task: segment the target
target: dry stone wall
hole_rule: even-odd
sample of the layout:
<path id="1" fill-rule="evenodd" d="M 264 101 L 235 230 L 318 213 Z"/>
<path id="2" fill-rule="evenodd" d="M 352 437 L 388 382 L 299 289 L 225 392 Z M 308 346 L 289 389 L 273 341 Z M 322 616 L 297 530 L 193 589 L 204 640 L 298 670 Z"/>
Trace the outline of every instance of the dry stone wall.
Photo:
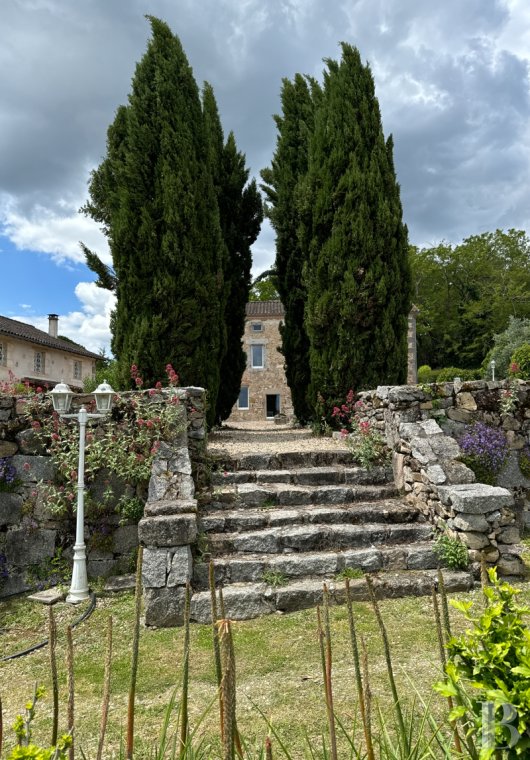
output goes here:
<path id="1" fill-rule="evenodd" d="M 75 529 L 74 519 L 55 518 L 44 508 L 39 483 L 54 480 L 55 473 L 52 460 L 37 436 L 26 413 L 28 397 L 0 396 L 0 459 L 6 458 L 15 467 L 18 484 L 13 492 L 0 492 L 0 598 L 28 590 L 44 580 L 43 575 L 50 570 L 50 561 L 61 549 L 65 564 L 70 566 Z M 101 471 L 89 485 L 92 498 L 97 501 L 108 486 L 112 485 L 116 500 L 123 492 L 129 497 L 138 497 L 149 505 L 166 497 L 185 502 L 193 497 L 192 471 L 200 470 L 205 444 L 205 391 L 199 388 L 176 389 L 182 401 L 188 427 L 175 441 L 163 442 L 158 451 L 148 491 L 143 492 L 119 481 L 111 471 Z M 106 515 L 104 523 L 87 518 L 85 530 L 89 576 L 94 577 L 128 571 L 133 566 L 138 540 L 138 525 L 131 521 L 121 525 L 119 514 Z M 120 396 L 126 405 L 133 404 L 139 393 L 125 393 Z M 169 568 L 168 577 L 169 587 L 182 578 Z M 89 403 L 91 396 L 76 396 L 74 412 L 82 403 Z M 190 544 L 196 537 L 191 530 L 187 536 Z M 161 390 L 158 399 L 174 391 Z M 177 562 L 173 553 L 170 558 L 175 569 Z"/>
<path id="2" fill-rule="evenodd" d="M 395 480 L 408 502 L 416 505 L 436 527 L 460 538 L 467 546 L 476 569 L 482 555 L 489 564 L 496 564 L 503 575 L 523 575 L 526 569 L 520 558 L 522 548 L 520 544 L 521 531 L 530 526 L 530 480 L 524 477 L 518 465 L 518 453 L 530 441 L 530 383 L 518 381 L 489 382 L 485 381 L 457 382 L 442 385 L 382 387 L 360 394 L 365 404 L 366 416 L 384 435 L 392 450 Z M 509 449 L 507 461 L 494 486 L 476 482 L 475 473 L 461 461 L 462 453 L 458 442 L 466 427 L 475 422 L 482 422 L 505 431 Z M 504 400 L 509 393 L 513 398 L 512 411 L 507 414 L 502 412 Z"/>

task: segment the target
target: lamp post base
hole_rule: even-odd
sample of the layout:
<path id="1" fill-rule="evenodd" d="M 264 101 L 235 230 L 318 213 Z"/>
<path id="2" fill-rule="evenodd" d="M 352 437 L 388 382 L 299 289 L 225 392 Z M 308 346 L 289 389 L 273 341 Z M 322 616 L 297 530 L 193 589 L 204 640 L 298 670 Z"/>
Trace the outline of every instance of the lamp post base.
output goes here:
<path id="1" fill-rule="evenodd" d="M 89 593 L 86 562 L 86 547 L 84 543 L 74 545 L 73 572 L 70 590 L 66 598 L 66 603 L 77 604 L 86 600 L 89 598 Z"/>

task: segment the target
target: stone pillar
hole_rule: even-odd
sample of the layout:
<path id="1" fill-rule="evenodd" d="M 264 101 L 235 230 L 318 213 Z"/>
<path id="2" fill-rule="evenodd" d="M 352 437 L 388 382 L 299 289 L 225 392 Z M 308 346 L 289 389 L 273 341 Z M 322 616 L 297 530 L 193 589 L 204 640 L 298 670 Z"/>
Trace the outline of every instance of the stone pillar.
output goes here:
<path id="1" fill-rule="evenodd" d="M 416 320 L 419 309 L 413 305 L 408 317 L 408 356 L 407 379 L 407 384 L 417 384 L 417 351 L 416 328 Z"/>
<path id="2" fill-rule="evenodd" d="M 192 580 L 193 566 L 191 547 L 197 541 L 197 507 L 190 455 L 190 449 L 202 448 L 205 444 L 204 389 L 190 388 L 176 391 L 184 402 L 182 407 L 186 417 L 186 429 L 175 437 L 173 441 L 161 443 L 153 464 L 144 516 L 138 525 L 140 542 L 144 547 L 144 556 L 142 578 L 144 593 L 146 626 L 169 627 L 183 624 L 186 579 Z"/>

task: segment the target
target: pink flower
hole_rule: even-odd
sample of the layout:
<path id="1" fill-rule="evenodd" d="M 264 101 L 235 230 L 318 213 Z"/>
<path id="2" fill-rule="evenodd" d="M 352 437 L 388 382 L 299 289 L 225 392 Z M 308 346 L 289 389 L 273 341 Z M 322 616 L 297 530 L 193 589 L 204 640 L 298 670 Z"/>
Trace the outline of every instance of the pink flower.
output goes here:
<path id="1" fill-rule="evenodd" d="M 519 372 L 520 371 L 520 367 L 518 363 L 516 362 L 512 362 L 510 365 L 510 372 L 513 374 L 515 374 Z"/>
<path id="2" fill-rule="evenodd" d="M 143 380 L 141 377 L 137 376 L 135 379 L 136 386 L 139 388 L 141 388 L 143 384 Z"/>
<path id="3" fill-rule="evenodd" d="M 59 440 L 60 440 L 60 436 L 56 433 L 52 433 L 51 438 L 56 441 Z"/>
<path id="4" fill-rule="evenodd" d="M 147 422 L 145 423 L 148 428 L 153 428 L 154 424 L 152 420 L 147 420 Z"/>
<path id="5" fill-rule="evenodd" d="M 41 423 L 38 421 L 36 420 L 32 422 L 32 427 L 36 430 L 41 428 Z"/>
<path id="6" fill-rule="evenodd" d="M 155 389 L 149 389 L 148 394 L 151 398 L 152 397 L 157 394 Z"/>
<path id="7" fill-rule="evenodd" d="M 145 424 L 145 420 L 141 418 L 140 417 L 137 421 L 137 425 L 140 427 L 141 427 Z"/>
<path id="8" fill-rule="evenodd" d="M 361 421 L 359 424 L 359 428 L 361 433 L 365 435 L 369 433 L 370 429 L 370 422 L 368 421 Z"/>
<path id="9" fill-rule="evenodd" d="M 76 480 L 78 475 L 77 470 L 74 469 L 70 471 L 70 479 L 72 480 Z"/>
<path id="10" fill-rule="evenodd" d="M 340 432 L 341 437 L 344 438 L 348 436 L 348 432 L 347 429 L 343 428 L 342 428 Z"/>
<path id="11" fill-rule="evenodd" d="M 161 381 L 157 381 L 155 385 L 156 390 L 157 389 L 161 389 L 162 388 L 162 384 Z"/>
<path id="12" fill-rule="evenodd" d="M 43 391 L 42 387 L 38 386 L 37 385 L 36 392 L 37 393 L 42 393 Z"/>
<path id="13" fill-rule="evenodd" d="M 27 462 L 25 462 L 23 466 L 24 471 L 28 472 L 30 469 L 30 464 Z"/>

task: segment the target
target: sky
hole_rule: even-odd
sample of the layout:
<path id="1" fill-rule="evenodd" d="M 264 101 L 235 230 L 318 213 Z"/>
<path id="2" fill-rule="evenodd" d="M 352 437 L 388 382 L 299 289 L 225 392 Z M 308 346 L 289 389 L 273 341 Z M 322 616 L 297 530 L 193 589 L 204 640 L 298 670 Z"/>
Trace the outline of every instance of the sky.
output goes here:
<path id="1" fill-rule="evenodd" d="M 322 0 L 52 0 L 0 0 L 0 314 L 47 329 L 47 313 L 59 313 L 59 332 L 92 350 L 109 349 L 112 295 L 94 285 L 95 276 L 83 263 L 79 240 L 111 262 L 106 242 L 97 225 L 78 212 L 87 198 L 88 177 L 105 155 L 106 131 L 119 105 L 126 103 L 135 66 L 145 51 L 150 32 L 145 13 L 163 18 L 180 38 L 200 87 L 206 79 L 214 88 L 225 133 L 232 130 L 254 177 L 271 162 L 277 136 L 272 115 L 280 111 L 281 80 L 300 72 L 321 78 L 325 58 L 340 58 L 339 41 L 354 44 L 373 71 L 385 135 L 394 134 L 396 170 L 410 242 L 422 246 L 459 242 L 468 236 L 501 228 L 530 229 L 530 5 L 524 0 Z M 267 222 L 253 248 L 255 276 L 274 261 L 274 233 Z"/>

